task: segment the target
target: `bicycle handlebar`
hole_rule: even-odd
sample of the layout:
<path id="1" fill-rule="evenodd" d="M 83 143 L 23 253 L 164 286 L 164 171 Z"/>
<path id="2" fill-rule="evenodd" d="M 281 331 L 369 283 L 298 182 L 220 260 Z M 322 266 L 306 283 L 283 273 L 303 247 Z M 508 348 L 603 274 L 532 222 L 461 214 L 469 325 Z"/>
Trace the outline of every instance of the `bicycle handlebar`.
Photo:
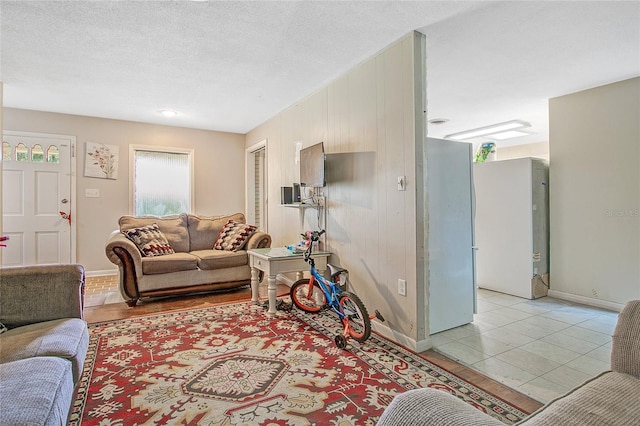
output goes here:
<path id="1" fill-rule="evenodd" d="M 310 236 L 311 240 L 314 241 L 318 241 L 320 236 L 324 234 L 326 232 L 324 229 L 320 231 L 313 231 Z"/>
<path id="2" fill-rule="evenodd" d="M 326 232 L 324 229 L 320 231 L 313 231 L 309 234 L 308 238 L 309 237 L 311 241 L 304 253 L 304 260 L 308 262 L 314 260 L 310 258 L 310 257 L 312 250 L 313 242 L 315 242 L 319 241 L 320 236 L 321 236 Z"/>

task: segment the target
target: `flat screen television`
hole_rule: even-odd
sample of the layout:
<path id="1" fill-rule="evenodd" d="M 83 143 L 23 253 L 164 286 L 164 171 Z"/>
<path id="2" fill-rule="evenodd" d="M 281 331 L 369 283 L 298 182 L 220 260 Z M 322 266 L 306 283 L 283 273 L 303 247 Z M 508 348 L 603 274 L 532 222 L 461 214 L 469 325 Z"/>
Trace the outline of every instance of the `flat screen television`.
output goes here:
<path id="1" fill-rule="evenodd" d="M 325 180 L 325 158 L 323 143 L 322 142 L 300 150 L 300 185 L 308 187 L 324 187 L 326 183 Z"/>

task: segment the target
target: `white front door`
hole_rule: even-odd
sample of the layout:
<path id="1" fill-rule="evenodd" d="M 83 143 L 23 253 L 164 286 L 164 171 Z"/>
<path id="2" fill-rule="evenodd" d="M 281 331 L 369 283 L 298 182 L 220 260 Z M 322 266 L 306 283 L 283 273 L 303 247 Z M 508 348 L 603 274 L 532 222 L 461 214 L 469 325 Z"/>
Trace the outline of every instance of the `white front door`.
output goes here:
<path id="1" fill-rule="evenodd" d="M 2 266 L 15 266 L 62 263 L 66 264 L 75 262 L 75 253 L 73 241 L 75 234 L 73 201 L 72 196 L 75 192 L 72 187 L 74 166 L 72 156 L 75 145 L 75 137 L 68 136 L 6 131 L 3 135 L 2 185 L 3 235 L 8 236 L 7 247 L 3 248 Z"/>

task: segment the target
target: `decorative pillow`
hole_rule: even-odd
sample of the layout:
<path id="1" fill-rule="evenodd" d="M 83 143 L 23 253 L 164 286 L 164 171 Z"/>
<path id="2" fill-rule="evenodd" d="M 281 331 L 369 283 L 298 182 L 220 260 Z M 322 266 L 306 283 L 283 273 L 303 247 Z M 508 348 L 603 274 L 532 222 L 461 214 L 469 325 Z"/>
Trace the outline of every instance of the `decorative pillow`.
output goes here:
<path id="1" fill-rule="evenodd" d="M 226 223 L 220 233 L 214 245 L 214 249 L 218 250 L 235 251 L 241 250 L 251 235 L 257 230 L 257 226 L 246 224 L 232 220 L 226 221 Z"/>
<path id="2" fill-rule="evenodd" d="M 240 213 L 230 215 L 210 217 L 192 214 L 188 214 L 187 226 L 189 237 L 189 251 L 211 250 L 225 225 L 230 219 L 240 223 L 246 223 L 244 214 Z M 175 245 L 172 245 L 175 251 Z"/>
<path id="3" fill-rule="evenodd" d="M 0 334 L 4 333 L 4 332 L 8 331 L 7 327 L 4 324 L 0 323 Z"/>
<path id="4" fill-rule="evenodd" d="M 187 214 L 182 213 L 178 215 L 158 216 L 147 215 L 143 216 L 121 216 L 118 222 L 120 231 L 150 226 L 156 223 L 172 248 L 175 252 L 190 252 L 190 239 L 189 239 Z M 209 245 L 209 249 L 219 232 L 212 236 Z M 221 224 L 220 229 L 222 228 L 223 224 Z"/>
<path id="5" fill-rule="evenodd" d="M 159 256 L 167 254 L 173 254 L 174 250 L 168 242 L 165 236 L 159 228 L 156 222 L 152 225 L 124 230 L 121 232 L 135 244 L 143 256 L 148 257 Z"/>

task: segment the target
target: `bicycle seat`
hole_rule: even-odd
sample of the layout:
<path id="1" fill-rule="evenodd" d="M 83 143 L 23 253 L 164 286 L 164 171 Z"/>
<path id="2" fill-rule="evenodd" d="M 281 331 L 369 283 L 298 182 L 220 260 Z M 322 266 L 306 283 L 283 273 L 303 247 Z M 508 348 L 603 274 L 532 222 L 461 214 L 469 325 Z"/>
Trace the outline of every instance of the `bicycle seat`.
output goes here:
<path id="1" fill-rule="evenodd" d="M 327 264 L 327 266 L 332 281 L 335 281 L 335 278 L 343 272 L 348 273 L 348 270 L 332 264 Z"/>

